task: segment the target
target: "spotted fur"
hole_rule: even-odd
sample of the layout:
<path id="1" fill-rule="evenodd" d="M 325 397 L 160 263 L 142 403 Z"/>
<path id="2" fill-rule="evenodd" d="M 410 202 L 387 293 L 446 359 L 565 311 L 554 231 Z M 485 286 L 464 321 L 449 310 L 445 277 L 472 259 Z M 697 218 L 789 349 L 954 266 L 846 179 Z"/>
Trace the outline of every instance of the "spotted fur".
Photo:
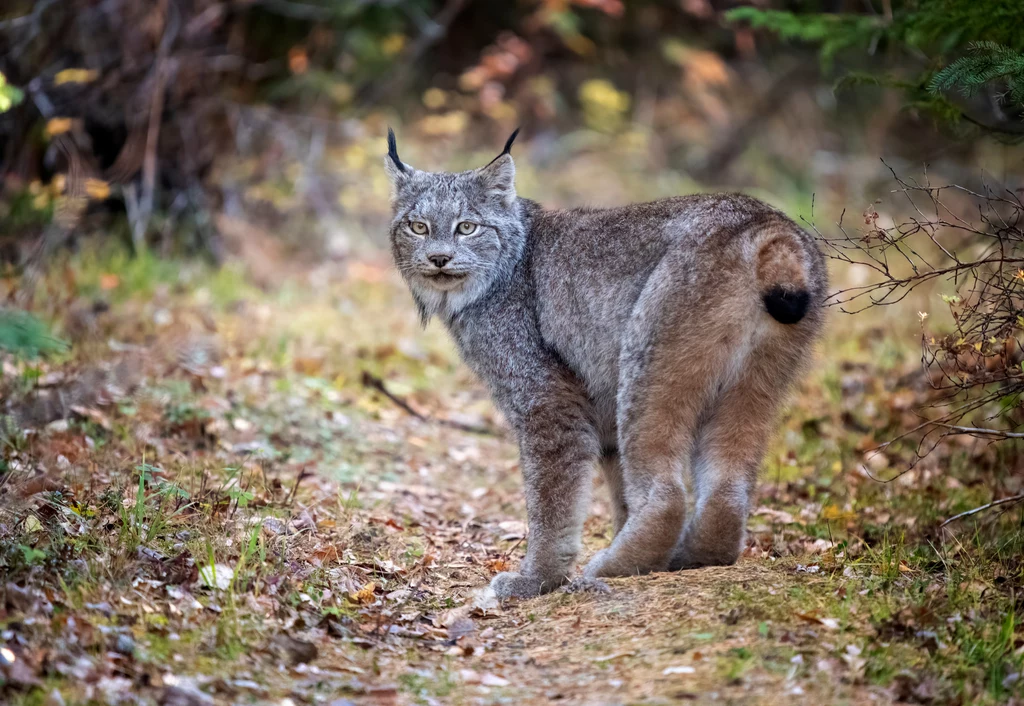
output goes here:
<path id="1" fill-rule="evenodd" d="M 409 286 L 424 323 L 437 316 L 449 330 L 465 361 L 486 383 L 519 439 L 530 541 L 519 571 L 500 574 L 491 583 L 499 596 L 534 596 L 569 581 L 577 558 L 594 469 L 600 464 L 611 494 L 615 539 L 588 562 L 583 575 L 592 578 L 734 562 L 741 551 L 757 473 L 785 393 L 808 360 L 823 323 L 821 303 L 827 285 L 824 261 L 812 238 L 782 213 L 755 199 L 740 195 L 694 195 L 610 209 L 548 210 L 515 194 L 515 166 L 508 148 L 486 167 L 461 173 L 428 173 L 400 162 L 392 139 L 385 165 L 393 185 L 390 239 L 395 262 Z M 471 238 L 456 233 L 463 220 L 481 226 Z M 687 519 L 686 477 L 692 478 L 693 512 Z M 422 237 L 411 230 L 411 222 L 426 223 L 430 232 Z"/>

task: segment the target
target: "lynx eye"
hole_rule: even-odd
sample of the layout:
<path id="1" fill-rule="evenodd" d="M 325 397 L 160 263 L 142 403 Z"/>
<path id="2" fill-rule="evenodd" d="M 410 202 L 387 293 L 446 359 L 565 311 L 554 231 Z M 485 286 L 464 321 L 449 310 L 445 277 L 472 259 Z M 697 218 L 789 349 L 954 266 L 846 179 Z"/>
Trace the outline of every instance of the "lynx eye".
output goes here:
<path id="1" fill-rule="evenodd" d="M 409 227 L 412 232 L 417 235 L 426 235 L 428 232 L 428 227 L 425 223 L 416 221 L 412 221 L 409 223 Z"/>
<path id="2" fill-rule="evenodd" d="M 471 235 L 476 232 L 479 226 L 475 223 L 467 221 L 462 221 L 457 226 L 457 230 L 458 234 L 466 236 Z"/>

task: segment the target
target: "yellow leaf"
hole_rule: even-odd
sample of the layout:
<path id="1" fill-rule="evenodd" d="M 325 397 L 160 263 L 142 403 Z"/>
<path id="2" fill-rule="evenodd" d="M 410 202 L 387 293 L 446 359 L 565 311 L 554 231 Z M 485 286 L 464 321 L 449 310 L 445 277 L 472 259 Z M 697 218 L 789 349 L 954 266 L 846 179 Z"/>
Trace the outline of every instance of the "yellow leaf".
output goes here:
<path id="1" fill-rule="evenodd" d="M 852 518 L 853 514 L 844 510 L 836 505 L 828 505 L 821 510 L 821 518 L 828 521 L 843 520 L 847 520 Z"/>
<path id="2" fill-rule="evenodd" d="M 422 99 L 424 105 L 430 109 L 438 109 L 444 107 L 447 101 L 447 96 L 444 91 L 435 87 L 433 87 L 424 92 Z"/>
<path id="3" fill-rule="evenodd" d="M 106 181 L 94 178 L 89 178 L 85 180 L 85 190 L 87 195 L 91 198 L 98 200 L 102 200 L 107 199 L 110 195 L 110 188 Z"/>
<path id="4" fill-rule="evenodd" d="M 354 602 L 361 604 L 367 604 L 373 602 L 375 599 L 376 584 L 371 581 L 355 592 L 349 594 L 350 599 Z"/>
<path id="5" fill-rule="evenodd" d="M 386 36 L 381 43 L 381 49 L 383 54 L 389 57 L 397 55 L 405 47 L 406 41 L 405 36 L 396 33 Z"/>
<path id="6" fill-rule="evenodd" d="M 53 118 L 48 121 L 45 130 L 48 135 L 53 136 L 65 133 L 71 130 L 73 123 L 72 118 L 60 117 L 62 118 Z"/>
<path id="7" fill-rule="evenodd" d="M 72 83 L 89 83 L 97 79 L 100 73 L 96 70 L 92 69 L 73 68 L 63 70 L 57 73 L 54 80 L 55 85 L 60 85 Z"/>

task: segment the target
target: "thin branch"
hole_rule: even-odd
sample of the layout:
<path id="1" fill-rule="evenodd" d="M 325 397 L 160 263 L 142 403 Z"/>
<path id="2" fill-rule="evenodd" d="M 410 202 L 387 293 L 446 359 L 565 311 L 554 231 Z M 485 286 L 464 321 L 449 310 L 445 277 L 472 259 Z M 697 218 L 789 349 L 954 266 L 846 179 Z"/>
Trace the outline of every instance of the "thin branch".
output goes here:
<path id="1" fill-rule="evenodd" d="M 1002 505 L 1019 502 L 1024 500 L 1024 493 L 994 501 L 978 507 L 958 514 L 951 517 L 946 520 L 940 525 L 940 529 L 945 527 L 951 523 L 966 517 L 971 516 L 989 509 Z"/>
<path id="2" fill-rule="evenodd" d="M 981 436 L 993 436 L 1008 439 L 1024 439 L 1024 433 L 1015 432 L 993 429 L 951 425 L 937 422 L 933 422 L 932 425 L 943 427 L 948 429 L 955 434 L 963 434 Z"/>
<path id="3" fill-rule="evenodd" d="M 362 377 L 362 385 L 375 390 L 411 416 L 421 421 L 435 423 L 462 431 L 483 435 L 500 436 L 500 431 L 488 426 L 482 426 L 466 424 L 453 420 L 441 418 L 432 418 L 422 414 L 416 410 L 404 399 L 388 390 L 384 380 L 364 370 Z"/>

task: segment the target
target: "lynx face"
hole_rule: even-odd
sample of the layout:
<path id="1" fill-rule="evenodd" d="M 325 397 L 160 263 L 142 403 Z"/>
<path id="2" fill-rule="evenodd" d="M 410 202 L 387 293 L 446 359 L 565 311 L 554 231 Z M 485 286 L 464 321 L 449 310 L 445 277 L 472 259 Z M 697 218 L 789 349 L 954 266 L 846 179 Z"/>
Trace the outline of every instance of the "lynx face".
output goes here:
<path id="1" fill-rule="evenodd" d="M 393 218 L 390 229 L 390 241 L 396 265 L 407 282 L 418 305 L 424 322 L 436 314 L 451 316 L 483 296 L 498 277 L 508 273 L 522 249 L 524 238 L 521 222 L 517 215 L 514 181 L 515 168 L 510 154 L 504 153 L 483 168 L 459 173 L 434 173 L 418 170 L 400 162 L 393 144 L 393 138 L 389 138 L 392 149 L 384 161 L 392 184 L 392 204 Z"/>

